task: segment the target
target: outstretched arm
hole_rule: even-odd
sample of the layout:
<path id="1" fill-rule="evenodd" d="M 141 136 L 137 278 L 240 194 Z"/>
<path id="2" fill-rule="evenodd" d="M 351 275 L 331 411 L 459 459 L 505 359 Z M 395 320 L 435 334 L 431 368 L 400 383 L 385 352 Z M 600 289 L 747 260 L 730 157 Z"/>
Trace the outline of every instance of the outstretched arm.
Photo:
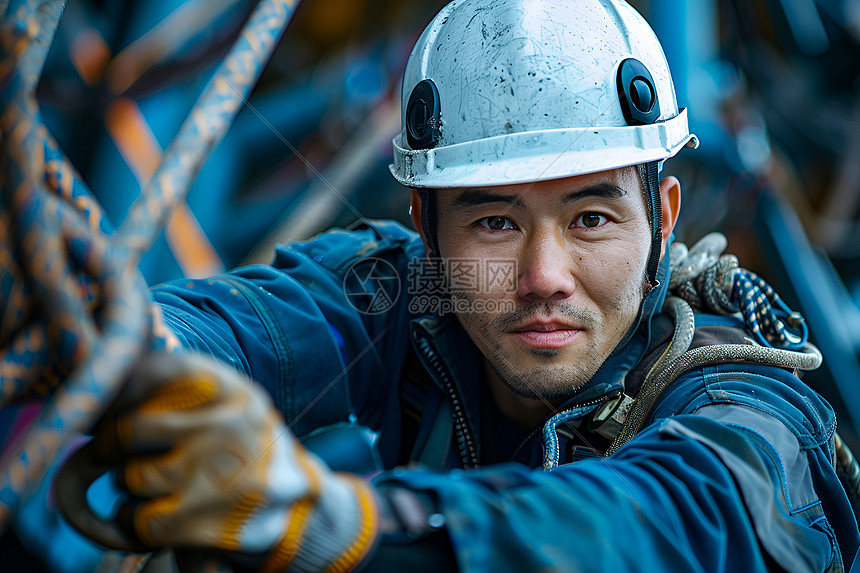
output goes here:
<path id="1" fill-rule="evenodd" d="M 512 464 L 472 471 L 441 473 L 415 471 L 387 472 L 373 481 L 386 494 L 401 488 L 420 494 L 428 503 L 427 515 L 439 514 L 462 570 L 526 571 L 533 570 L 598 571 L 760 571 L 780 569 L 791 571 L 829 571 L 851 566 L 860 540 L 852 511 L 832 466 L 831 447 L 835 421 L 830 407 L 789 373 L 771 367 L 746 367 L 744 374 L 716 368 L 691 373 L 678 381 L 656 407 L 651 424 L 614 455 L 606 460 L 585 460 L 546 472 Z M 384 542 L 376 555 L 381 559 L 387 549 Z M 432 527 L 424 527 L 425 535 L 434 535 Z"/>
<path id="2" fill-rule="evenodd" d="M 414 571 L 456 566 L 461 571 L 658 571 L 677 570 L 704 571 L 836 571 L 857 552 L 856 528 L 829 463 L 827 444 L 812 445 L 827 434 L 827 426 L 810 425 L 799 441 L 779 418 L 741 403 L 696 405 L 697 412 L 659 418 L 608 460 L 583 461 L 546 472 L 512 464 L 467 471 L 392 470 L 375 477 L 373 487 L 354 477 L 333 473 L 296 443 L 259 387 L 209 360 L 174 369 L 169 361 L 160 360 L 137 374 L 132 388 L 146 390 L 99 428 L 93 444 L 118 465 L 126 489 L 140 499 L 120 513 L 128 531 L 148 547 L 207 547 L 224 551 L 237 563 L 259 567 L 292 565 L 296 570 L 323 570 L 337 561 L 346 570 L 361 563 L 369 572 L 412 561 Z M 776 381 L 767 390 L 790 391 Z"/>

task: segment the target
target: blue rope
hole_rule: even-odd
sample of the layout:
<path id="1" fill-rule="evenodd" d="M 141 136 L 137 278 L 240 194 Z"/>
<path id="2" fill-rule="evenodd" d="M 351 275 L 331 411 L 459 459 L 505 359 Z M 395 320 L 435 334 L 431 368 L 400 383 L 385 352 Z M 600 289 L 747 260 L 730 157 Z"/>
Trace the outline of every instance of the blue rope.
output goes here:
<path id="1" fill-rule="evenodd" d="M 808 328 L 804 319 L 800 314 L 791 310 L 767 282 L 753 272 L 739 268 L 736 273 L 731 298 L 739 304 L 741 313 L 748 328 L 758 343 L 764 346 L 793 350 L 801 350 L 808 340 Z"/>
<path id="2" fill-rule="evenodd" d="M 753 272 L 740 267 L 736 256 L 729 254 L 720 255 L 727 245 L 725 237 L 718 233 L 712 233 L 700 240 L 693 248 L 688 250 L 685 245 L 677 243 L 672 246 L 670 288 L 673 294 L 689 303 L 696 311 L 724 315 L 741 314 L 747 328 L 757 343 L 765 347 L 801 351 L 808 341 L 808 328 L 803 317 L 789 308 L 769 284 Z"/>

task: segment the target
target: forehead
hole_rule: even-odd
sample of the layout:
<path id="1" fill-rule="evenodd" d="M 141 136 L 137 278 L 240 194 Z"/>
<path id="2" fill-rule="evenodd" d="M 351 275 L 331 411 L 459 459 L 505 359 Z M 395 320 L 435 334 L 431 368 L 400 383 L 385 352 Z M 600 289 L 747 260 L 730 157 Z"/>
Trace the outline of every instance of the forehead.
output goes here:
<path id="1" fill-rule="evenodd" d="M 615 200 L 624 199 L 644 204 L 643 186 L 638 171 L 634 165 L 613 170 L 565 178 L 511 185 L 475 188 L 446 189 L 437 194 L 441 202 L 457 208 L 466 208 L 484 203 L 503 201 L 516 208 L 524 208 L 537 203 L 545 203 L 563 206 L 585 197 L 596 197 Z"/>

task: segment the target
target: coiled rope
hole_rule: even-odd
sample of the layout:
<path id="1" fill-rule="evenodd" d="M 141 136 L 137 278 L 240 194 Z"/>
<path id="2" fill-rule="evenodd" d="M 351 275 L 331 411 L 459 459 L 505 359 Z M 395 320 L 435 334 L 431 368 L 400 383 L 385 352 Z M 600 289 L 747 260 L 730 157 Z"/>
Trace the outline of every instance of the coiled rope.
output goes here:
<path id="1" fill-rule="evenodd" d="M 660 394 L 683 373 L 699 366 L 730 363 L 753 363 L 774 365 L 794 369 L 812 370 L 820 366 L 822 358 L 817 348 L 807 342 L 808 332 L 803 317 L 791 311 L 765 281 L 750 271 L 740 268 L 736 256 L 723 254 L 728 241 L 721 233 L 710 233 L 689 249 L 681 242 L 671 246 L 669 292 L 664 308 L 673 318 L 675 327 L 671 341 L 645 379 L 625 422 L 605 455 L 611 455 L 635 436 Z M 695 327 L 694 311 L 726 315 L 739 314 L 759 345 L 714 345 L 689 350 Z"/>
<path id="2" fill-rule="evenodd" d="M 775 291 L 760 277 L 752 271 L 740 268 L 737 256 L 730 254 L 721 255 L 727 246 L 727 238 L 720 233 L 712 233 L 702 238 L 690 251 L 683 243 L 674 243 L 670 251 L 671 271 L 669 289 L 674 295 L 686 301 L 693 309 L 701 312 L 717 314 L 741 314 L 749 331 L 761 346 L 798 351 L 802 350 L 808 339 L 808 328 L 802 316 L 796 312 L 792 312 Z"/>
<path id="3" fill-rule="evenodd" d="M 675 328 L 671 342 L 647 376 L 621 429 L 604 455 L 610 456 L 635 436 L 660 394 L 678 377 L 692 369 L 706 365 L 733 363 L 757 363 L 810 371 L 821 366 L 822 357 L 818 349 L 807 341 L 808 330 L 802 316 L 791 311 L 766 282 L 754 273 L 740 268 L 736 256 L 722 254 L 728 243 L 723 234 L 713 233 L 700 240 L 691 250 L 679 242 L 672 246 L 669 288 L 671 294 L 664 305 L 675 321 Z M 714 345 L 688 350 L 692 338 L 689 334 L 695 327 L 693 309 L 716 314 L 740 314 L 759 345 Z M 849 497 L 856 516 L 860 517 L 860 466 L 848 447 L 837 434 L 834 441 L 837 474 Z"/>

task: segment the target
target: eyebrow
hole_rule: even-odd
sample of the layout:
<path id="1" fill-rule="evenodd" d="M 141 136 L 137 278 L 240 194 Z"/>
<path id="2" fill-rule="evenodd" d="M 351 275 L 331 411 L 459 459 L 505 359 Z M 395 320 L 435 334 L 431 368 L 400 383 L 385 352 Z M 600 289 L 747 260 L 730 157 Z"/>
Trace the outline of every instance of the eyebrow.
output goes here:
<path id="1" fill-rule="evenodd" d="M 619 199 L 627 195 L 627 191 L 619 186 L 605 182 L 601 182 L 564 195 L 560 202 L 561 207 L 565 206 L 569 204 L 587 197 L 597 197 L 609 199 Z"/>
<path id="2" fill-rule="evenodd" d="M 493 203 L 502 203 L 515 208 L 524 209 L 525 205 L 519 195 L 510 195 L 495 193 L 485 190 L 478 190 L 472 189 L 461 192 L 454 200 L 454 206 L 461 208 L 468 208 Z M 627 195 L 627 191 L 616 185 L 605 182 L 601 182 L 566 194 L 561 198 L 559 206 L 563 207 L 569 204 L 587 197 L 597 197 L 609 199 L 619 199 Z"/>
<path id="3" fill-rule="evenodd" d="M 526 207 L 519 195 L 505 195 L 483 190 L 468 190 L 459 194 L 454 201 L 455 207 L 465 208 L 474 207 L 491 203 L 502 203 L 517 208 L 522 209 Z"/>

